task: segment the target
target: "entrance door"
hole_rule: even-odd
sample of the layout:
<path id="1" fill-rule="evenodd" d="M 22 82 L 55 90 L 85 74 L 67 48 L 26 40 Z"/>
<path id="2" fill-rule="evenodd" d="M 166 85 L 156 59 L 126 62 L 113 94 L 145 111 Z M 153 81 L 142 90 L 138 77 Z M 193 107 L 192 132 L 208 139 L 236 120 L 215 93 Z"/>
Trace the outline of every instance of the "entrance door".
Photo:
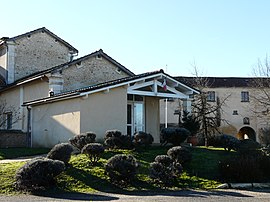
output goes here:
<path id="1" fill-rule="evenodd" d="M 144 103 L 142 102 L 129 102 L 127 105 L 127 133 L 128 135 L 132 135 L 137 132 L 139 131 L 143 131 L 145 130 L 144 117 Z"/>

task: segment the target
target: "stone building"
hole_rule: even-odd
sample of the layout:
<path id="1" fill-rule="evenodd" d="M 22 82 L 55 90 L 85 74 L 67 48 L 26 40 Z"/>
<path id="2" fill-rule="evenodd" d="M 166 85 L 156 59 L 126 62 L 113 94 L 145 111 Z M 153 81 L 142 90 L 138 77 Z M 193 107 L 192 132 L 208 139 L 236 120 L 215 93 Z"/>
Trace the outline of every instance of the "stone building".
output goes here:
<path id="1" fill-rule="evenodd" d="M 221 100 L 226 99 L 220 111 L 221 115 L 221 125 L 219 128 L 220 132 L 232 135 L 240 139 L 249 138 L 260 142 L 259 134 L 262 128 L 268 128 L 269 118 L 266 114 L 260 114 L 263 116 L 259 116 L 258 113 L 254 113 L 254 111 L 258 111 L 258 107 L 254 98 L 258 97 L 260 91 L 251 85 L 255 78 L 248 77 L 246 78 L 240 77 L 201 77 L 208 80 L 208 86 L 202 90 L 208 94 L 207 102 L 212 104 L 216 104 L 218 98 Z M 179 121 L 179 116 L 183 110 L 183 106 L 179 100 L 175 99 L 170 99 L 167 103 L 167 119 L 169 125 L 178 125 Z M 174 77 L 178 81 L 192 86 L 196 88 L 192 83 L 195 79 L 192 77 Z M 160 119 L 162 125 L 165 121 L 165 102 L 164 100 L 160 102 L 161 114 Z M 260 109 L 259 112 L 265 111 L 265 109 Z"/>
<path id="2" fill-rule="evenodd" d="M 106 130 L 113 129 L 118 129 L 124 134 L 132 135 L 138 131 L 144 131 L 152 134 L 157 144 L 159 140 L 159 100 L 165 97 L 182 99 L 186 103 L 190 95 L 199 92 L 194 89 L 177 81 L 169 75 L 165 74 L 163 70 L 136 75 L 131 71 L 105 53 L 101 49 L 83 57 L 74 59 L 78 52 L 75 48 L 45 28 L 41 28 L 12 38 L 2 38 L 0 44 L 0 66 L 1 80 L 0 100 L 4 100 L 9 106 L 13 106 L 15 110 L 2 110 L 1 115 L 5 123 L 0 125 L 2 129 L 20 131 L 26 134 L 25 140 L 28 145 L 36 147 L 51 147 L 60 142 L 66 142 L 75 135 L 83 132 L 92 131 L 97 133 L 97 139 L 102 139 Z M 167 91 L 163 90 L 163 80 L 167 81 Z M 19 112 L 19 119 L 15 121 L 15 112 Z M 1 133 L 0 135 L 0 147 L 1 143 Z"/>

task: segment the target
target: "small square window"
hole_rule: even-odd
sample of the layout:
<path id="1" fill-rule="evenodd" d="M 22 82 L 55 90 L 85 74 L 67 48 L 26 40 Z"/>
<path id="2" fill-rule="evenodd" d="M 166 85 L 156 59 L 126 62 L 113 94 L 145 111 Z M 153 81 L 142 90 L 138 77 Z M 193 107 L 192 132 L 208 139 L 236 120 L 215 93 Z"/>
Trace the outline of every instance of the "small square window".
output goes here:
<path id="1" fill-rule="evenodd" d="M 133 95 L 131 94 L 127 94 L 127 100 L 132 101 L 133 101 Z"/>
<path id="2" fill-rule="evenodd" d="M 249 125 L 250 123 L 250 119 L 247 117 L 246 116 L 243 120 L 243 124 Z"/>
<path id="3" fill-rule="evenodd" d="M 249 102 L 249 92 L 247 91 L 242 91 L 241 94 L 241 102 Z"/>
<path id="4" fill-rule="evenodd" d="M 215 102 L 215 91 L 208 91 L 207 94 L 207 101 L 210 102 Z"/>
<path id="5" fill-rule="evenodd" d="M 238 111 L 237 110 L 233 110 L 233 115 L 238 115 Z"/>

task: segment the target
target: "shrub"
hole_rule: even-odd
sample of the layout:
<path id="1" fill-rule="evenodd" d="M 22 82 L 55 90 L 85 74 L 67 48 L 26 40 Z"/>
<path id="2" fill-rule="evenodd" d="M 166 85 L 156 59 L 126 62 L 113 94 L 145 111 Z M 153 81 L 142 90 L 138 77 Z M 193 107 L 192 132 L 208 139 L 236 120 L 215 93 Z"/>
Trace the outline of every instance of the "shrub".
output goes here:
<path id="1" fill-rule="evenodd" d="M 103 139 L 107 139 L 111 137 L 118 137 L 122 136 L 122 135 L 121 131 L 114 129 L 116 130 L 107 130 L 105 133 L 105 138 Z"/>
<path id="2" fill-rule="evenodd" d="M 110 177 L 111 181 L 116 184 L 121 186 L 129 183 L 135 178 L 136 172 L 139 166 L 139 165 L 136 159 L 131 155 L 117 154 L 109 159 L 105 167 L 106 174 Z"/>
<path id="3" fill-rule="evenodd" d="M 134 134 L 136 135 L 133 136 L 135 144 L 137 145 L 141 145 L 148 146 L 152 144 L 154 140 L 153 136 L 151 134 L 140 131 Z"/>
<path id="4" fill-rule="evenodd" d="M 258 157 L 259 156 L 253 155 L 248 156 L 246 155 L 239 155 L 239 156 L 221 161 L 219 166 L 221 175 L 224 181 L 235 182 L 260 182 L 263 180 L 264 176 L 263 171 L 260 165 L 260 161 Z"/>
<path id="5" fill-rule="evenodd" d="M 81 151 L 82 148 L 86 145 L 90 143 L 91 143 L 95 142 L 96 134 L 92 132 L 85 132 L 87 133 L 82 133 L 78 135 L 74 136 L 74 137 L 69 139 L 70 144 L 72 145 Z"/>
<path id="6" fill-rule="evenodd" d="M 223 150 L 229 151 L 233 150 L 237 151 L 238 150 L 241 143 L 237 138 L 230 135 L 222 134 L 218 134 L 220 135 L 216 135 L 211 138 L 211 145 L 217 147 L 222 147 L 225 149 Z"/>
<path id="7" fill-rule="evenodd" d="M 175 147 L 170 148 L 167 152 L 167 154 L 174 162 L 179 163 L 183 165 L 188 162 L 191 161 L 192 157 L 192 153 L 191 152 L 187 147 L 177 146 Z"/>
<path id="8" fill-rule="evenodd" d="M 160 163 L 165 166 L 170 166 L 173 162 L 173 160 L 167 155 L 160 155 L 156 156 L 154 161 L 158 163 Z"/>
<path id="9" fill-rule="evenodd" d="M 258 150 L 261 146 L 258 142 L 254 141 L 251 139 L 243 139 L 245 140 L 240 140 L 240 142 L 239 146 L 237 150 L 242 153 L 244 154 L 248 154 L 256 152 L 260 152 Z"/>
<path id="10" fill-rule="evenodd" d="M 179 145 L 185 141 L 190 134 L 190 133 L 187 129 L 183 128 L 163 128 L 161 131 L 161 135 L 162 145 L 166 145 L 167 143 L 171 143 L 175 146 Z"/>
<path id="11" fill-rule="evenodd" d="M 259 156 L 260 167 L 262 170 L 263 175 L 267 181 L 269 181 L 270 175 L 270 156 L 263 151 L 262 150 L 260 157 Z"/>
<path id="12" fill-rule="evenodd" d="M 61 173 L 65 168 L 65 164 L 61 161 L 44 158 L 37 158 L 28 162 L 20 168 L 17 171 L 15 176 L 16 182 L 15 181 L 15 186 L 18 190 L 29 191 L 33 191 L 43 189 L 48 187 L 54 184 L 55 182 L 55 177 Z"/>
<path id="13" fill-rule="evenodd" d="M 73 148 L 70 144 L 66 143 L 61 143 L 56 145 L 50 150 L 51 151 L 47 154 L 47 158 L 54 160 L 59 160 L 63 162 L 67 165 L 71 157 L 72 151 L 73 153 Z"/>
<path id="14" fill-rule="evenodd" d="M 104 143 L 105 144 L 107 148 L 112 149 L 130 149 L 132 148 L 132 144 L 131 137 L 126 135 L 122 135 L 122 133 L 120 131 L 116 130 L 109 130 L 105 132 Z"/>
<path id="15" fill-rule="evenodd" d="M 150 177 L 159 183 L 163 183 L 163 184 L 168 186 L 172 184 L 175 180 L 177 176 L 181 175 L 182 171 L 182 167 L 180 163 L 173 162 L 173 161 L 169 156 L 165 155 L 158 155 L 157 157 L 156 155 L 155 161 L 151 163 L 149 169 L 150 173 Z"/>
<path id="16" fill-rule="evenodd" d="M 191 135 L 196 135 L 198 132 L 200 128 L 200 121 L 193 115 L 195 114 L 190 114 L 190 112 L 184 111 L 183 112 L 183 116 L 181 126 L 182 127 L 188 130 L 189 132 L 190 130 Z"/>
<path id="17" fill-rule="evenodd" d="M 85 145 L 82 149 L 81 153 L 85 154 L 89 157 L 91 164 L 95 164 L 100 158 L 101 154 L 105 153 L 104 152 L 104 148 L 102 144 L 98 143 L 90 143 L 86 145 Z"/>

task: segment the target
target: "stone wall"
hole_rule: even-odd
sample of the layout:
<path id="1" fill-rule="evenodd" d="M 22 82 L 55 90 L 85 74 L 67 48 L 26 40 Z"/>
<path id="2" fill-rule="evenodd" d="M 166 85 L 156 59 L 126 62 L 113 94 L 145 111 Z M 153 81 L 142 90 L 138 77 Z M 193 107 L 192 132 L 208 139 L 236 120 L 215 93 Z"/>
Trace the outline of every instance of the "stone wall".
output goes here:
<path id="1" fill-rule="evenodd" d="M 45 32 L 38 32 L 16 40 L 15 59 L 15 81 L 21 78 L 36 72 L 70 61 L 70 56 L 68 47 L 63 44 Z"/>
<path id="2" fill-rule="evenodd" d="M 74 64 L 63 70 L 64 87 L 64 91 L 71 90 L 95 84 L 112 80 L 119 79 L 124 77 L 128 77 L 128 75 L 124 72 L 120 70 L 117 66 L 113 64 L 105 58 L 101 57 L 98 58 L 94 56 L 90 56 L 90 57 L 84 59 L 76 64 Z"/>
<path id="3" fill-rule="evenodd" d="M 15 147 L 27 147 L 27 134 L 22 132 L 23 131 L 11 130 L 1 130 L 0 133 L 0 148 Z"/>

